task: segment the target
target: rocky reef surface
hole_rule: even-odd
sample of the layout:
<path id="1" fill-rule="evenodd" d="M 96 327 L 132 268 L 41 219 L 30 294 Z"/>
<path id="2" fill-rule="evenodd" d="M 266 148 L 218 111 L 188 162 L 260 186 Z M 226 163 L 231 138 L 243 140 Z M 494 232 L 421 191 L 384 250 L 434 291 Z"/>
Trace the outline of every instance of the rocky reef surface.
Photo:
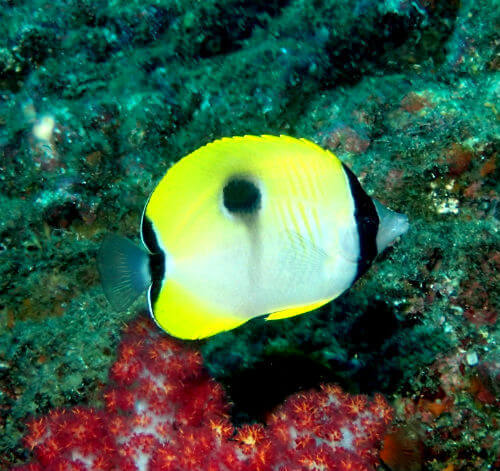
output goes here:
<path id="1" fill-rule="evenodd" d="M 0 469 L 31 459 L 21 440 L 27 420 L 56 408 L 85 404 L 99 406 L 122 329 L 142 308 L 140 303 L 126 313 L 113 312 L 102 295 L 95 266 L 95 253 L 105 233 L 112 231 L 137 239 L 140 217 L 147 197 L 169 166 L 189 152 L 217 137 L 246 134 L 287 134 L 310 139 L 336 153 L 357 174 L 365 188 L 389 207 L 408 214 L 412 227 L 346 295 L 313 313 L 277 322 L 258 320 L 198 344 L 210 374 L 224 386 L 233 404 L 232 423 L 260 421 L 288 396 L 324 383 L 337 383 L 350 394 L 384 394 L 396 412 L 381 455 L 381 466 L 395 471 L 492 469 L 499 466 L 499 430 L 500 363 L 498 322 L 500 253 L 499 248 L 499 38 L 500 10 L 495 0 L 434 0 L 208 1 L 73 0 L 62 2 L 9 0 L 2 5 L 0 30 Z"/>

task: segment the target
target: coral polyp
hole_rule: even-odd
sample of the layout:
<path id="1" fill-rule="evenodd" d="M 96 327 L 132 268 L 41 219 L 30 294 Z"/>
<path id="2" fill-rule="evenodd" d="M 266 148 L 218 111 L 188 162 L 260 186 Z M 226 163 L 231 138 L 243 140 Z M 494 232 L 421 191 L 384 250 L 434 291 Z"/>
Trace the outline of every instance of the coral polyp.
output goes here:
<path id="1" fill-rule="evenodd" d="M 374 470 L 384 432 L 392 419 L 392 409 L 380 394 L 372 400 L 360 395 L 349 395 L 336 385 L 324 385 L 320 389 L 299 393 L 290 397 L 269 415 L 265 424 L 248 424 L 236 427 L 230 423 L 229 403 L 221 386 L 208 376 L 202 365 L 201 357 L 198 352 L 164 336 L 149 321 L 139 320 L 129 326 L 118 351 L 118 357 L 111 369 L 111 383 L 103 394 L 105 405 L 103 409 L 80 407 L 53 411 L 44 417 L 30 420 L 24 444 L 34 454 L 35 462 L 14 469 L 18 471 L 37 471 L 57 469 L 81 471 L 138 471 L 146 468 L 152 471 L 267 471 L 271 469 L 361 471 Z"/>

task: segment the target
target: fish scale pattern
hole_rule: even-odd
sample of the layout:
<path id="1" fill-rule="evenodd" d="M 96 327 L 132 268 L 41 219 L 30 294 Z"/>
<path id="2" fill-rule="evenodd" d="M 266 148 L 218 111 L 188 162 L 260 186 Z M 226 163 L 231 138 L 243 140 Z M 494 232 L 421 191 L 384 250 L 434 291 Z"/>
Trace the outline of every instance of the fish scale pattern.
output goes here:
<path id="1" fill-rule="evenodd" d="M 298 471 L 302 470 L 372 471 L 378 462 L 379 445 L 392 417 L 392 411 L 383 396 L 377 395 L 371 400 L 364 396 L 347 394 L 335 385 L 324 385 L 319 389 L 293 395 L 269 415 L 265 424 L 248 424 L 237 428 L 232 425 L 228 414 L 230 405 L 220 384 L 211 379 L 203 368 L 201 354 L 161 333 L 147 320 L 140 319 L 128 327 L 118 351 L 118 357 L 110 372 L 111 384 L 104 393 L 104 409 L 81 407 L 52 411 L 47 416 L 30 420 L 25 441 L 25 446 L 34 452 L 34 462 L 13 469 L 17 471 L 250 471 Z"/>

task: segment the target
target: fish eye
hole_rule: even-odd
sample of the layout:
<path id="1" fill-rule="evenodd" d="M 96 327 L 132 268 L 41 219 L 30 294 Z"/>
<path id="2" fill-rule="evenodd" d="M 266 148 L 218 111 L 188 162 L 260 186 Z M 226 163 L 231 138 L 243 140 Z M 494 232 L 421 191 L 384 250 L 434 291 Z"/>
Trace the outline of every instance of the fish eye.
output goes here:
<path id="1" fill-rule="evenodd" d="M 241 177 L 229 179 L 223 189 L 223 202 L 224 206 L 230 213 L 243 214 L 254 213 L 261 207 L 261 193 L 256 184 L 247 178 Z"/>

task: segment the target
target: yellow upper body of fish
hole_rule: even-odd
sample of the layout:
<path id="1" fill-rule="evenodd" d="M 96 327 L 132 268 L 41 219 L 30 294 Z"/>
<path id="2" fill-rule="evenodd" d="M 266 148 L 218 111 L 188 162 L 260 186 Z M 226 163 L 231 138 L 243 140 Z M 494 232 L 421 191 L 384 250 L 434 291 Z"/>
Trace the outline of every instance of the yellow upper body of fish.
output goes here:
<path id="1" fill-rule="evenodd" d="M 386 208 L 365 193 L 353 173 L 330 152 L 307 140 L 281 136 L 244 136 L 217 140 L 189 154 L 170 168 L 151 195 L 143 214 L 141 232 L 144 249 L 123 238 L 111 235 L 104 240 L 98 255 L 98 263 L 104 290 L 113 307 L 119 310 L 127 308 L 146 288 L 150 312 L 157 324 L 171 335 L 186 339 L 204 338 L 236 327 L 255 317 L 267 314 L 270 321 L 304 313 L 333 300 L 352 285 L 381 251 L 408 228 L 407 218 Z"/>

